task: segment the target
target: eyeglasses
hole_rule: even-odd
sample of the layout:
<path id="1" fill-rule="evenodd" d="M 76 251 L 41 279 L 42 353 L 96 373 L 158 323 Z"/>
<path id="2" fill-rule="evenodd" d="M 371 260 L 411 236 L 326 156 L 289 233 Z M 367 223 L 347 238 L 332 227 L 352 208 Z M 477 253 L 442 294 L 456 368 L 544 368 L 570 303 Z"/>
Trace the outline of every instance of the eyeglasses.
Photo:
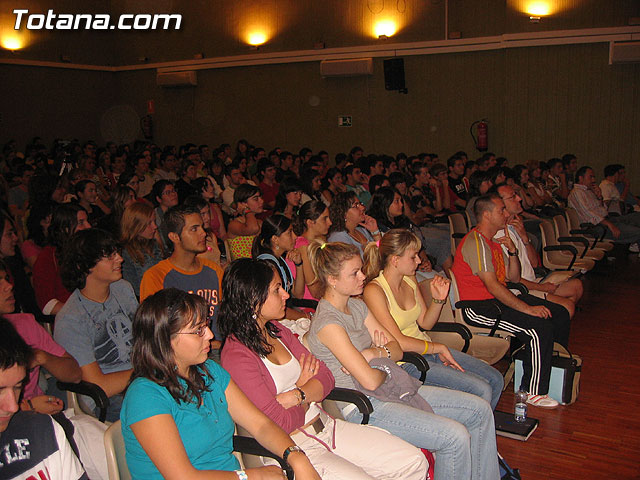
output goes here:
<path id="1" fill-rule="evenodd" d="M 175 334 L 185 334 L 196 335 L 200 337 L 203 337 L 209 327 L 209 323 L 205 323 L 207 324 L 202 325 L 195 330 L 196 331 L 188 332 L 178 332 Z"/>
<path id="2" fill-rule="evenodd" d="M 349 207 L 351 208 L 355 208 L 364 207 L 364 204 L 358 201 L 354 203 Z"/>
<path id="3" fill-rule="evenodd" d="M 170 190 L 166 190 L 162 192 L 162 195 L 171 195 L 177 193 L 176 190 L 172 190 L 174 189 Z"/>

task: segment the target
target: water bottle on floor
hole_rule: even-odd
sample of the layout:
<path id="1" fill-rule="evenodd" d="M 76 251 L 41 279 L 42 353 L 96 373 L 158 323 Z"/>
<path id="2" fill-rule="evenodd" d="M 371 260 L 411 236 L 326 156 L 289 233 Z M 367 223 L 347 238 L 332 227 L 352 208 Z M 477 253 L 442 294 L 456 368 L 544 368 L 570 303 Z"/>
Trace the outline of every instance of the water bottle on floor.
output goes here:
<path id="1" fill-rule="evenodd" d="M 528 394 L 522 390 L 519 390 L 515 395 L 515 407 L 514 414 L 516 422 L 525 422 L 527 415 L 527 403 Z"/>

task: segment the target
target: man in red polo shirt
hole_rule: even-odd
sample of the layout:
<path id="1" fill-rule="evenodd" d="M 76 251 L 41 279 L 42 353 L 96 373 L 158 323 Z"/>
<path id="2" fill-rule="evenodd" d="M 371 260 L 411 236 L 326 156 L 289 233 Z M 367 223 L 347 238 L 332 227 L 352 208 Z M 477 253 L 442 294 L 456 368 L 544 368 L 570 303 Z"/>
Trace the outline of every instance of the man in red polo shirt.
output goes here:
<path id="1" fill-rule="evenodd" d="M 554 341 L 566 346 L 568 342 L 570 321 L 569 312 L 562 306 L 528 294 L 514 295 L 506 286 L 506 281 L 518 281 L 520 277 L 520 266 L 517 249 L 509 235 L 493 240 L 497 231 L 504 228 L 509 216 L 502 199 L 496 194 L 487 194 L 478 198 L 474 207 L 478 224 L 465 237 L 457 249 L 452 270 L 456 278 L 461 300 L 482 300 L 495 299 L 502 313 L 499 328 L 513 333 L 525 346 L 523 361 L 524 372 L 520 388 L 528 393 L 528 403 L 536 406 L 552 408 L 559 403 L 548 396 L 548 392 Z M 495 322 L 495 309 L 488 305 L 462 309 L 466 321 L 473 326 L 491 328 Z M 507 255 L 502 251 L 501 244 L 507 246 Z"/>

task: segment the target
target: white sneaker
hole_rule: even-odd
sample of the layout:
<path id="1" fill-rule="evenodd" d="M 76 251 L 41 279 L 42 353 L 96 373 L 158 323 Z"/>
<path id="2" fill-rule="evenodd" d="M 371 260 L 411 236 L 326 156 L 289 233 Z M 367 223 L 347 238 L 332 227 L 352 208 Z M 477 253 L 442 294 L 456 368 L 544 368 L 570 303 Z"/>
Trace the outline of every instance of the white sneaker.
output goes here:
<path id="1" fill-rule="evenodd" d="M 636 243 L 630 244 L 628 250 L 629 252 L 634 253 L 640 253 L 640 246 L 639 248 L 637 241 Z"/>
<path id="2" fill-rule="evenodd" d="M 552 398 L 547 395 L 534 395 L 528 394 L 527 403 L 534 406 L 544 408 L 554 408 L 558 406 L 559 402 Z"/>

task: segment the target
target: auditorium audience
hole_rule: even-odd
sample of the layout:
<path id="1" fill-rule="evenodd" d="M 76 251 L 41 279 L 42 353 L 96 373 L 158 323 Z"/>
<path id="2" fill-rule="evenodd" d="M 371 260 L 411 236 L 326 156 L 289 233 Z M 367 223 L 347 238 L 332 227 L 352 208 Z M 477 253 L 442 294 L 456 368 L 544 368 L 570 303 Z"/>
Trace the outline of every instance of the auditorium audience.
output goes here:
<path id="1" fill-rule="evenodd" d="M 334 387 L 333 376 L 325 364 L 314 357 L 287 328 L 279 325 L 278 321 L 284 317 L 288 293 L 270 262 L 241 259 L 231 265 L 224 277 L 220 324 L 225 343 L 222 353 L 222 365 L 229 373 L 238 386 L 257 407 L 291 436 L 292 440 L 306 452 L 310 461 L 323 478 L 365 479 L 370 478 L 390 478 L 425 479 L 427 466 L 424 455 L 416 448 L 382 430 L 369 426 L 355 424 L 331 417 L 318 405 Z"/>
<path id="2" fill-rule="evenodd" d="M 138 311 L 134 322 L 132 363 L 134 368 L 122 411 L 122 431 L 127 452 L 127 465 L 134 478 L 176 478 L 194 474 L 198 471 L 227 471 L 239 478 L 262 475 L 266 478 L 276 478 L 283 473 L 278 465 L 243 471 L 232 452 L 232 439 L 235 422 L 245 428 L 264 446 L 279 455 L 295 443 L 288 435 L 251 403 L 226 372 L 215 362 L 207 358 L 212 333 L 208 327 L 207 304 L 203 298 L 171 287 L 156 293 L 144 301 Z M 287 460 L 299 478 L 320 479 L 304 453 L 289 451 Z"/>
<path id="3" fill-rule="evenodd" d="M 157 232 L 156 215 L 153 207 L 145 203 L 134 202 L 125 209 L 122 217 L 120 233 L 120 241 L 122 245 L 122 277 L 131 284 L 137 297 L 140 297 L 140 283 L 145 272 L 164 258 L 163 247 Z"/>
<path id="4" fill-rule="evenodd" d="M 461 298 L 470 298 L 470 286 L 487 292 L 507 307 L 506 322 L 518 326 L 526 315 L 544 323 L 541 332 L 526 324 L 527 334 L 515 333 L 526 346 L 523 385 L 531 405 L 553 407 L 556 401 L 547 396 L 548 358 L 535 365 L 530 332 L 539 332 L 545 357 L 552 339 L 567 344 L 568 323 L 582 294 L 582 283 L 568 274 L 555 272 L 543 279 L 537 238 L 540 219 L 563 213 L 566 201 L 577 210 L 580 220 L 606 228 L 608 237 L 637 251 L 640 237 L 631 189 L 621 164 L 607 165 L 599 189 L 592 169 L 578 166 L 575 155 L 508 167 L 508 159 L 487 152 L 474 162 L 459 150 L 443 166 L 435 153 L 386 155 L 353 147 L 348 155 L 338 152 L 331 168 L 327 151 L 303 147 L 296 155 L 278 146 L 269 152 L 240 139 L 234 153 L 228 143 L 214 149 L 193 143 L 163 147 L 144 140 L 130 145 L 83 143 L 56 144 L 50 153 L 36 138 L 21 155 L 10 141 L 2 151 L 0 184 L 4 189 L 0 258 L 0 315 L 16 311 L 14 324 L 45 340 L 36 352 L 23 404 L 40 412 L 59 412 L 63 404 L 45 395 L 34 382 L 39 365 L 63 381 L 87 380 L 100 386 L 111 399 L 108 420 L 117 420 L 124 391 L 133 379 L 121 414 L 130 469 L 149 479 L 177 468 L 238 471 L 239 467 L 229 455 L 231 417 L 249 425 L 249 431 L 279 454 L 295 441 L 303 446 L 320 474 L 349 478 L 424 477 L 425 459 L 416 449 L 391 435 L 348 423 L 361 420 L 357 412 L 345 411 L 346 422 L 334 421 L 316 406 L 335 384 L 350 387 L 379 387 L 385 376 L 368 364 L 375 356 L 398 361 L 405 350 L 423 355 L 431 367 L 424 386 L 415 385 L 416 395 L 432 403 L 433 413 L 374 397 L 370 423 L 385 428 L 416 446 L 434 451 L 436 478 L 498 478 L 492 412 L 499 398 L 503 379 L 493 368 L 470 356 L 431 341 L 426 333 L 439 319 L 449 292 L 447 270 L 453 262 L 447 215 L 465 208 L 473 226 L 478 210 L 480 252 L 496 263 L 500 249 L 505 250 L 507 278 L 521 281 L 533 294 L 511 298 L 493 283 L 489 266 L 474 273 L 471 239 L 456 256 Z M 309 315 L 285 306 L 297 299 L 320 300 L 308 337 L 318 362 L 279 321 Z M 186 404 L 197 415 L 214 400 L 226 433 L 200 443 L 197 429 L 175 412 Z M 421 292 L 414 273 L 427 258 L 445 271 Z M 43 315 L 56 315 L 55 342 L 41 333 Z M 295 471 L 318 475 L 302 454 L 291 453 Z M 361 435 L 380 435 L 381 452 L 361 448 Z M 343 449 L 327 442 L 333 431 L 339 440 L 348 434 L 356 448 Z M 271 370 L 286 365 L 299 368 L 284 384 Z M 225 337 L 222 362 L 239 386 L 214 362 Z M 139 310 L 140 326 L 133 321 L 138 296 L 148 299 Z M 493 209 L 496 201 L 505 207 L 501 226 Z M 472 323 L 484 312 L 465 309 L 464 316 Z M 177 454 L 168 456 L 158 439 L 167 440 Z M 412 377 L 420 377 L 411 363 L 402 366 Z M 367 285 L 361 302 L 365 279 L 360 270 L 364 254 Z M 138 356 L 130 359 L 132 342 L 139 342 Z M 495 227 L 500 230 L 492 240 L 482 236 Z M 331 448 L 316 450 L 316 437 Z M 482 197 L 493 186 L 499 196 Z M 506 228 L 514 244 L 501 239 Z M 520 262 L 519 279 L 510 265 Z M 224 277 L 220 264 L 231 262 Z M 242 391 L 267 415 L 255 409 Z M 193 357 L 191 345 L 202 353 Z"/>

